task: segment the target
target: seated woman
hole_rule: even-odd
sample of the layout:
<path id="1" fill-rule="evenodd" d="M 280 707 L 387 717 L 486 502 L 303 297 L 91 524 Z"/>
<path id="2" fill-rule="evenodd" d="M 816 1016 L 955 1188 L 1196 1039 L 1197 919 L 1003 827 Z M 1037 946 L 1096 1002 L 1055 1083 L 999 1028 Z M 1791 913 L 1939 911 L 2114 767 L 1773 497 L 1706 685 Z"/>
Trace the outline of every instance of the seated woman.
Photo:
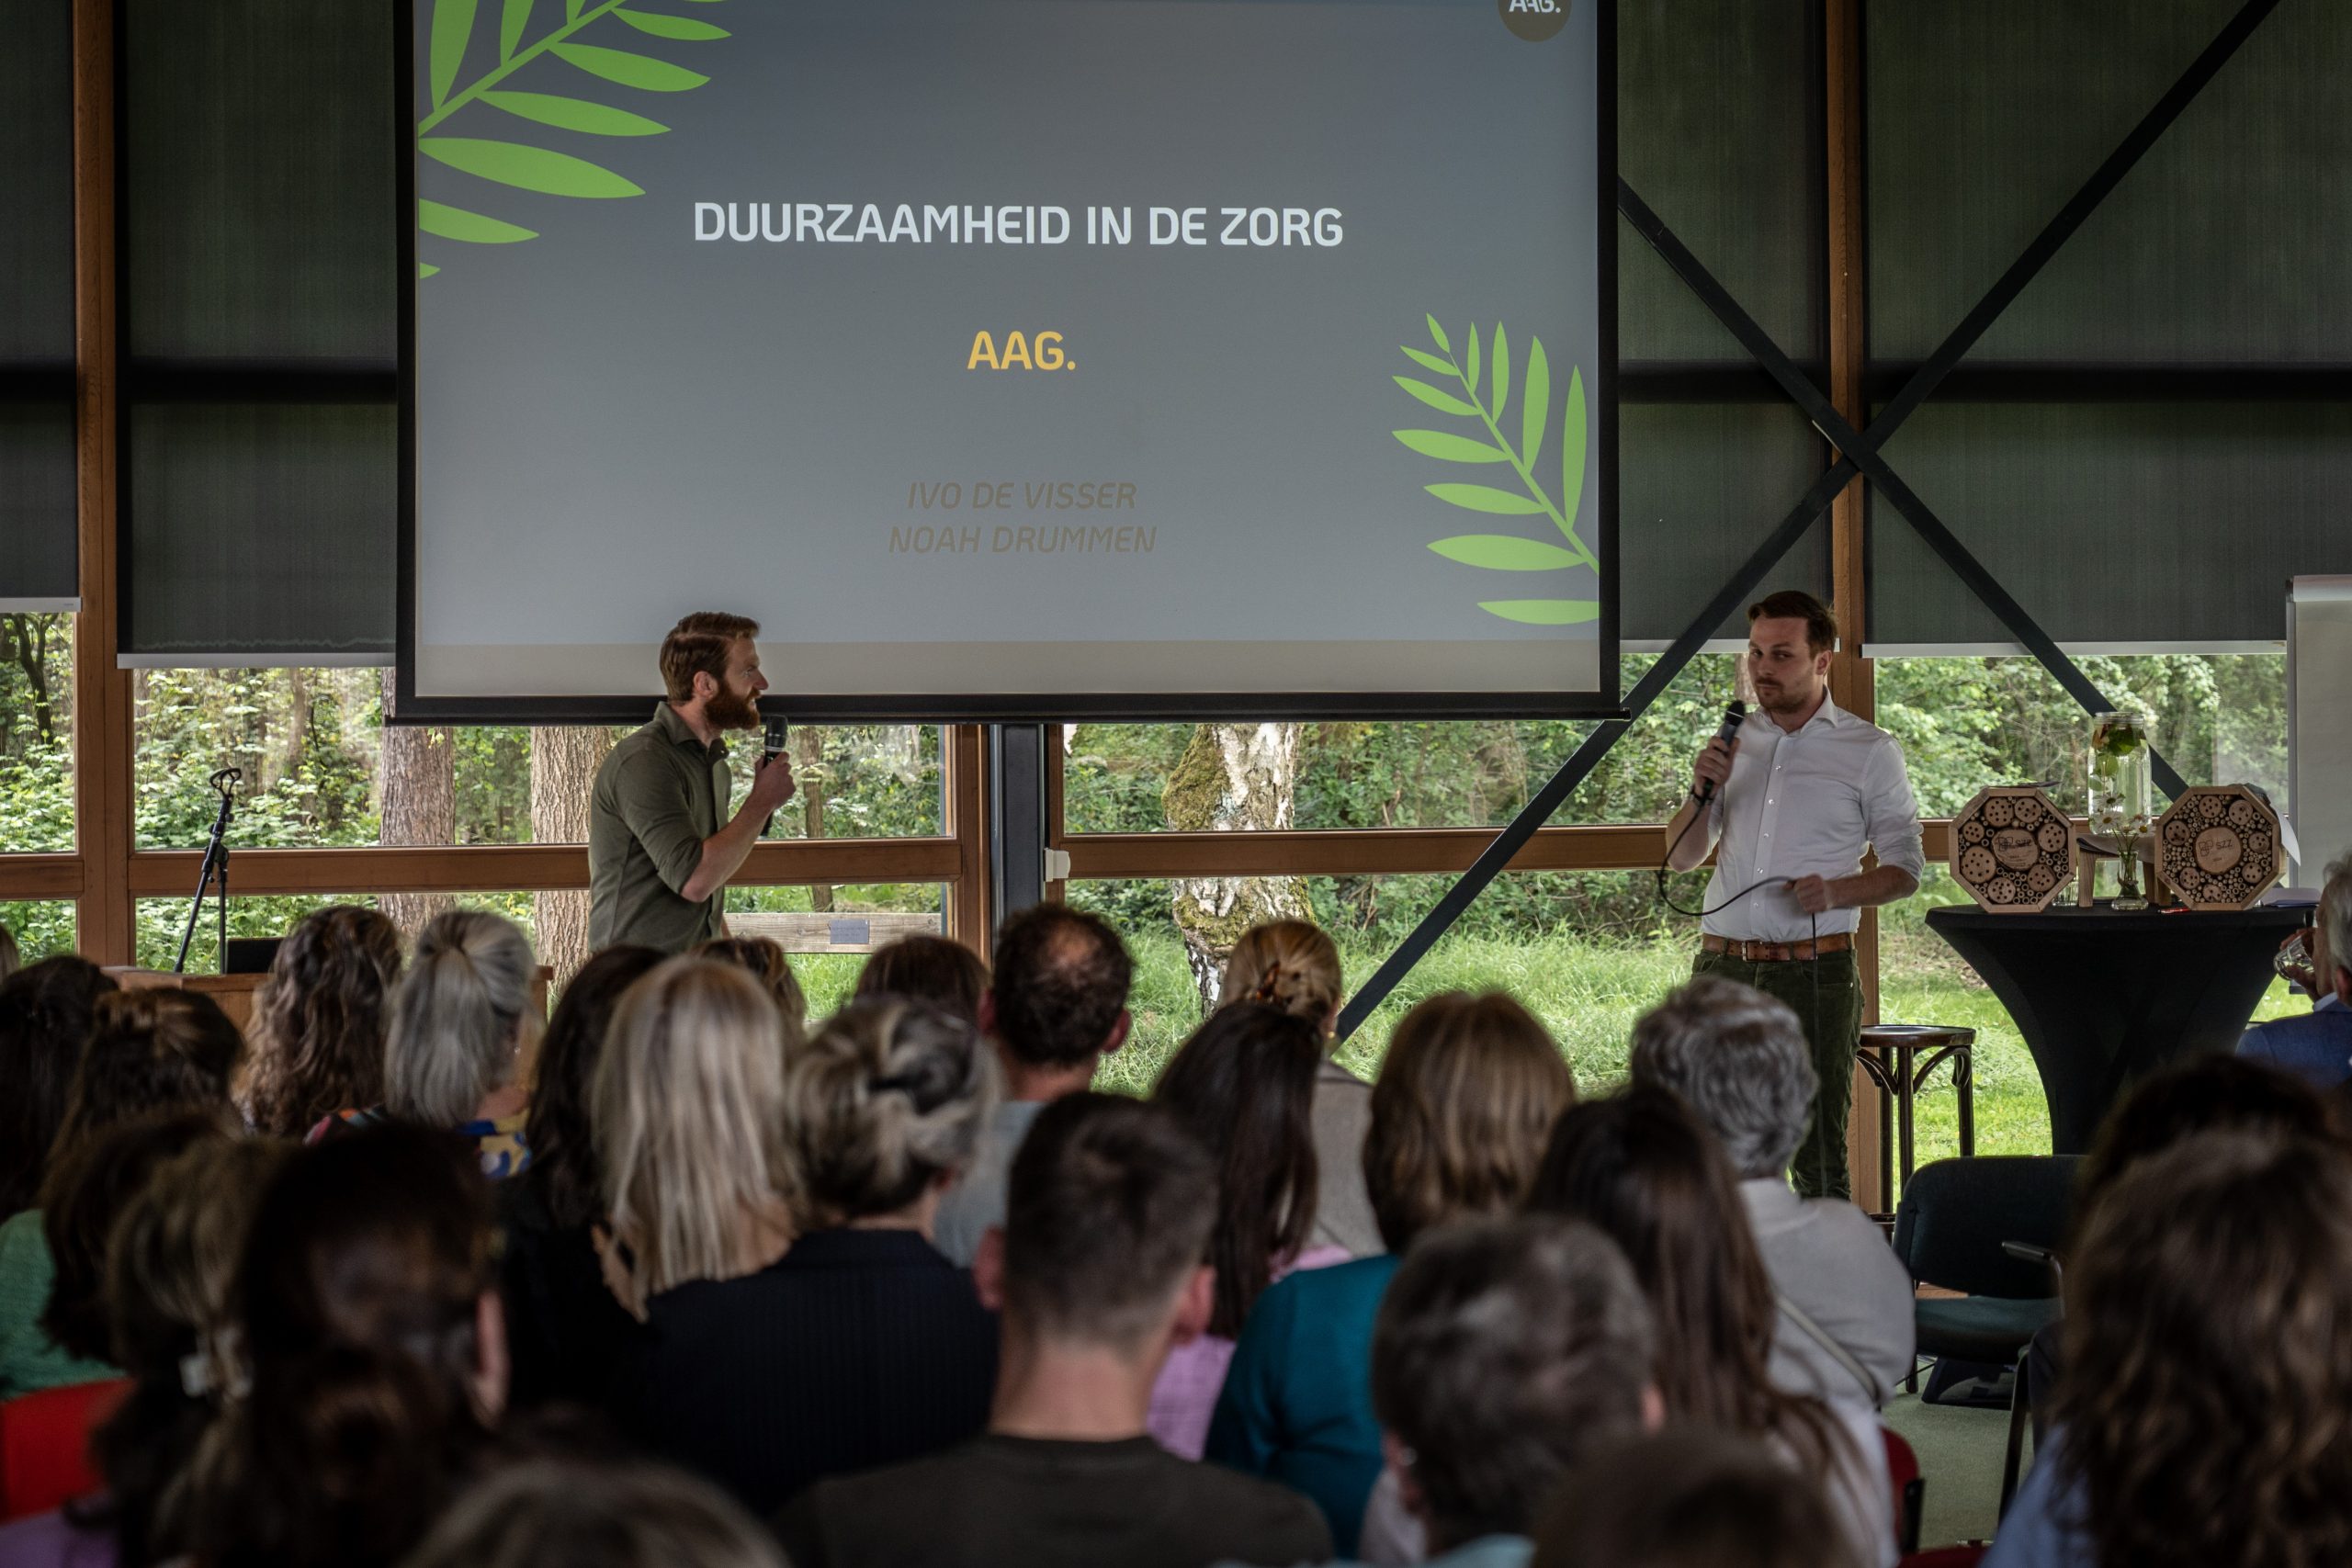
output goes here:
<path id="1" fill-rule="evenodd" d="M 77 956 L 61 955 L 40 962 L 0 981 L 0 1221 L 34 1206 L 65 1113 L 68 1092 L 91 1033 L 97 998 L 117 990 L 117 983 L 96 964 Z"/>
<path id="2" fill-rule="evenodd" d="M 1239 1334 L 1266 1286 L 1294 1270 L 1319 1269 L 1349 1260 L 1343 1248 L 1311 1244 L 1318 1174 L 1311 1112 L 1323 1041 L 1315 1024 L 1268 1003 L 1243 1000 L 1222 1007 L 1181 1047 L 1163 1073 L 1152 1098 L 1171 1108 L 1211 1154 L 1218 1168 L 1218 1213 L 1209 1251 L 1216 1276 L 1214 1307 L 1207 1334 L 1172 1349 L 1154 1388 L 1147 1428 L 1163 1446 L 1184 1459 L 1201 1458 L 1211 1416 Z"/>
<path id="3" fill-rule="evenodd" d="M 1895 1538 L 1883 1446 L 1874 1416 L 1781 1391 L 1768 1375 L 1778 1312 L 1727 1156 L 1679 1097 L 1664 1089 L 1637 1085 L 1618 1095 L 1572 1108 L 1558 1122 L 1529 1200 L 1531 1208 L 1587 1220 L 1619 1242 L 1650 1301 L 1657 1332 L 1657 1380 L 1669 1423 L 1690 1423 L 1769 1441 L 1806 1475 L 1820 1477 L 1854 1560 L 1871 1566 L 1895 1561 Z"/>
<path id="4" fill-rule="evenodd" d="M 334 905 L 308 914 L 281 942 L 257 997 L 249 1033 L 252 1050 L 242 1096 L 248 1123 L 256 1133 L 296 1138 L 339 1110 L 382 1103 L 388 1017 L 403 961 L 400 933 L 389 918 L 370 908 Z"/>
<path id="5" fill-rule="evenodd" d="M 489 1190 L 468 1154 L 443 1134 L 401 1122 L 381 1122 L 293 1153 L 268 1185 L 254 1213 L 234 1288 L 236 1366 L 227 1409 L 202 1441 L 196 1464 L 189 1561 L 207 1564 L 268 1563 L 273 1568 L 386 1568 L 403 1560 L 484 1457 L 505 1405 L 505 1357 Z"/>
<path id="6" fill-rule="evenodd" d="M 1335 1048 L 1335 1032 L 1345 989 L 1340 954 L 1329 935 L 1307 921 L 1284 919 L 1261 923 L 1242 933 L 1228 959 L 1219 995 L 1226 1005 L 1246 1000 L 1271 1004 L 1313 1023 L 1328 1052 Z M 1318 1066 L 1311 1116 L 1319 1174 L 1313 1242 L 1318 1246 L 1340 1247 L 1353 1257 L 1369 1257 L 1383 1250 L 1379 1231 L 1363 1183 L 1361 1156 L 1370 1115 L 1370 1085 L 1327 1055 Z"/>
<path id="7" fill-rule="evenodd" d="M 970 947 L 944 937 L 916 934 L 900 938 L 874 952 L 861 969 L 853 993 L 857 999 L 891 996 L 930 1003 L 978 1027 L 980 998 L 989 990 L 990 976 L 987 964 Z"/>
<path id="8" fill-rule="evenodd" d="M 91 1145 L 118 1126 L 153 1112 L 186 1109 L 204 1112 L 233 1125 L 229 1087 L 243 1048 L 243 1037 L 210 998 L 192 991 L 156 989 L 103 995 L 96 1006 L 91 1036 L 74 1076 L 40 1201 L 45 1206 L 58 1199 L 62 1176 Z M 61 1346 L 44 1325 L 58 1267 L 40 1206 L 0 1223 L 0 1399 L 50 1387 L 114 1377 L 116 1370 L 103 1359 L 104 1330 L 93 1328 L 81 1356 Z M 92 1264 L 85 1299 L 95 1303 L 96 1264 Z M 90 1254 L 102 1260 L 105 1235 L 98 1230 Z"/>
<path id="9" fill-rule="evenodd" d="M 2201 1132 L 2125 1168 L 2089 1213 L 2066 1269 L 2065 1381 L 2059 1394 L 2052 1438 L 2001 1525 L 1985 1568 L 2175 1568 L 2222 1562 L 2254 1568 L 2352 1562 L 2352 1155 L 2339 1140 L 2278 1131 Z"/>
<path id="10" fill-rule="evenodd" d="M 518 1410 L 551 1400 L 593 1401 L 599 1393 L 630 1321 L 605 1287 L 593 1233 L 605 1219 L 601 1165 L 595 1149 L 589 1106 L 591 1088 L 614 1016 L 627 989 L 662 962 L 662 953 L 645 947 L 616 946 L 590 957 L 567 984 L 542 1041 L 525 1136 L 532 1159 L 522 1176 L 498 1185 L 497 1205 L 504 1239 L 502 1273 L 512 1364 L 511 1402 Z"/>
<path id="11" fill-rule="evenodd" d="M 1551 1034 L 1515 1000 L 1499 994 L 1445 993 L 1424 999 L 1398 1021 L 1371 1098 L 1371 1122 L 1361 1155 L 1363 1177 L 1388 1254 L 1289 1276 L 1268 1288 L 1243 1327 L 1207 1433 L 1205 1458 L 1283 1483 L 1308 1496 L 1323 1511 L 1341 1556 L 1354 1555 L 1366 1503 L 1383 1467 L 1381 1434 L 1369 1393 L 1370 1348 L 1379 1303 L 1406 1248 L 1423 1232 L 1457 1221 L 1502 1213 L 1518 1207 L 1536 1173 L 1552 1124 L 1576 1097 L 1574 1078 Z"/>
<path id="12" fill-rule="evenodd" d="M 414 955 L 395 996 L 386 1050 L 384 1103 L 379 1109 L 340 1112 L 341 1122 L 356 1125 L 385 1116 L 453 1133 L 474 1145 L 483 1174 L 496 1180 L 519 1174 L 530 1162 L 525 1132 L 528 1094 L 516 1079 L 523 1058 L 540 1025 L 530 997 L 537 962 L 526 938 L 509 921 L 486 912 L 457 909 L 434 918 L 418 939 Z M 336 1122 L 332 1118 L 311 1132 L 313 1141 Z"/>
<path id="13" fill-rule="evenodd" d="M 970 1158 L 995 1093 L 993 1058 L 970 1027 L 935 1010 L 891 1000 L 855 1004 L 828 1022 L 775 1080 L 773 1007 L 740 972 L 690 960 L 659 969 L 626 998 L 598 1076 L 593 1108 L 610 1194 L 618 1287 L 646 1325 L 621 1356 L 608 1403 L 623 1428 L 651 1451 L 717 1479 L 763 1517 L 816 1479 L 928 1454 L 978 1433 L 987 1418 L 997 1363 L 996 1321 L 979 1303 L 968 1275 L 933 1249 L 928 1232 L 939 1196 Z M 799 1234 L 793 1238 L 775 1187 L 789 1168 Z"/>

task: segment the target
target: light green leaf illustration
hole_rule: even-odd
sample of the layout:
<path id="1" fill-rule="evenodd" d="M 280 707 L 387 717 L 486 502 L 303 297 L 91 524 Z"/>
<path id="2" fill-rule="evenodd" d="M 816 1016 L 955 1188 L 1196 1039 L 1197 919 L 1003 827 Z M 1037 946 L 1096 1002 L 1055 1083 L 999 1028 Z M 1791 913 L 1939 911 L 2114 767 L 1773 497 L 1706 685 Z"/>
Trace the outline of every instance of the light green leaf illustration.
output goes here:
<path id="1" fill-rule="evenodd" d="M 523 118 L 563 130 L 608 136 L 644 136 L 665 133 L 669 127 L 628 111 L 573 97 L 535 93 L 495 91 L 481 94 L 481 101 Z"/>
<path id="2" fill-rule="evenodd" d="M 1449 378 L 1457 377 L 1459 372 L 1452 361 L 1406 345 L 1401 351 L 1425 368 Z"/>
<path id="3" fill-rule="evenodd" d="M 669 62 L 633 52 L 592 45 L 563 43 L 550 45 L 550 51 L 579 69 L 616 84 L 648 91 L 678 92 L 703 85 L 710 78 Z"/>
<path id="4" fill-rule="evenodd" d="M 1481 366 L 1481 340 L 1479 333 L 1474 321 L 1466 336 L 1464 358 L 1460 374 L 1471 390 L 1475 393 L 1480 382 Z"/>
<path id="5" fill-rule="evenodd" d="M 1452 346 L 1442 328 L 1432 313 L 1425 318 L 1433 340 L 1441 350 L 1449 355 L 1453 354 Z"/>
<path id="6" fill-rule="evenodd" d="M 1442 483 L 1424 487 L 1428 493 L 1453 505 L 1484 513 L 1511 515 L 1540 514 L 1548 510 L 1544 502 L 1524 495 L 1487 486 L 1460 483 Z"/>
<path id="7" fill-rule="evenodd" d="M 1439 412 L 1462 417 L 1476 417 L 1478 411 L 1474 405 L 1412 378 L 1399 376 L 1394 378 L 1397 385 L 1419 400 Z"/>
<path id="8" fill-rule="evenodd" d="M 1522 571 L 1560 570 L 1578 564 L 1578 557 L 1556 545 L 1505 535 L 1464 535 L 1434 541 L 1428 547 L 1435 553 L 1467 565 L 1491 570 Z"/>
<path id="9" fill-rule="evenodd" d="M 676 40 L 706 40 L 722 39 L 730 36 L 727 30 L 701 21 L 655 13 L 640 13 L 623 8 L 615 13 L 621 20 L 651 36 Z"/>
<path id="10" fill-rule="evenodd" d="M 1587 444 L 1587 406 L 1580 368 L 1572 370 L 1565 421 L 1563 459 L 1563 512 L 1571 527 L 1579 509 L 1586 468 Z"/>
<path id="11" fill-rule="evenodd" d="M 565 0 L 567 23 L 577 23 L 585 0 Z"/>
<path id="12" fill-rule="evenodd" d="M 1478 603 L 1481 609 L 1505 619 L 1523 624 L 1553 626 L 1586 624 L 1599 619 L 1600 606 L 1596 601 L 1564 599 L 1532 599 L 1484 602 Z"/>
<path id="13" fill-rule="evenodd" d="M 430 264 L 420 263 L 418 272 L 419 278 L 428 277 L 437 273 L 441 268 Z"/>
<path id="14" fill-rule="evenodd" d="M 1491 392 L 1492 414 L 1499 421 L 1505 412 L 1510 388 L 1510 365 L 1508 341 L 1502 325 L 1498 322 L 1495 328 L 1491 363 L 1492 389 Z"/>
<path id="15" fill-rule="evenodd" d="M 427 155 L 462 172 L 517 187 L 550 195 L 582 197 L 619 197 L 642 195 L 642 188 L 616 174 L 571 155 L 516 143 L 479 139 L 434 137 L 420 140 L 419 149 Z"/>
<path id="16" fill-rule="evenodd" d="M 527 25 L 534 0 L 504 0 L 500 28 L 500 58 L 503 62 L 511 59 Z"/>
<path id="17" fill-rule="evenodd" d="M 1531 469 L 1539 457 L 1549 416 L 1550 379 L 1547 355 L 1539 337 L 1531 341 L 1521 414 L 1521 453 Z"/>
<path id="18" fill-rule="evenodd" d="M 1392 432 L 1396 439 L 1411 450 L 1425 456 L 1448 461 L 1480 464 L 1509 462 L 1510 455 L 1498 447 L 1454 434 L 1419 429 L 1401 429 Z"/>
<path id="19" fill-rule="evenodd" d="M 424 232 L 454 241 L 480 243 L 509 243 L 536 238 L 536 231 L 495 219 L 428 200 L 419 200 L 419 228 Z"/>
<path id="20" fill-rule="evenodd" d="M 429 51 L 429 68 L 432 99 L 436 108 L 446 102 L 456 79 L 475 19 L 477 0 L 435 0 L 431 23 Z"/>

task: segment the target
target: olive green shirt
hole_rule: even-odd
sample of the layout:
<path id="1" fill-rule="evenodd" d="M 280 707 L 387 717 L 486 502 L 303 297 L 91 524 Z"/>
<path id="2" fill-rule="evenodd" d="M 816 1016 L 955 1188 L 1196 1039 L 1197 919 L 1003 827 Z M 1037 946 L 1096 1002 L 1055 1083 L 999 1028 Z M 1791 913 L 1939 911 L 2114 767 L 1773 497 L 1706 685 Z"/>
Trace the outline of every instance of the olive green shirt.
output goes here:
<path id="1" fill-rule="evenodd" d="M 674 954 L 722 933 L 723 887 L 703 901 L 689 901 L 681 891 L 699 865 L 703 845 L 726 821 L 731 785 L 724 741 L 703 743 L 666 701 L 649 724 L 618 742 L 599 769 L 592 795 L 589 836 L 591 889 L 590 943 L 596 950 L 618 943 L 636 943 Z"/>

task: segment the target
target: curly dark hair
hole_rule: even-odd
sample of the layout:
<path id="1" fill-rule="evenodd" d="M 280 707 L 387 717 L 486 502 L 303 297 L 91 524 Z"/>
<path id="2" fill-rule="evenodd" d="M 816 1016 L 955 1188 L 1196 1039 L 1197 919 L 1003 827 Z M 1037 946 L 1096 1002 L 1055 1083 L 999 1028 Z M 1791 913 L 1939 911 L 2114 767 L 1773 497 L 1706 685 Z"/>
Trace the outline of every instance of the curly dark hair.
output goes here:
<path id="1" fill-rule="evenodd" d="M 522 1179 L 539 1191 L 557 1229 L 579 1229 L 601 1221 L 605 1209 L 589 1107 L 591 1087 L 613 1015 L 628 987 L 663 961 L 663 953 L 643 946 L 619 945 L 602 950 L 588 960 L 565 987 L 542 1041 L 526 1138 L 533 1161 Z"/>
<path id="2" fill-rule="evenodd" d="M 390 1007 L 404 957 L 398 928 L 382 913 L 355 906 L 332 906 L 305 916 L 281 942 L 257 998 L 250 1036 L 254 1054 L 247 1098 L 249 1117 L 257 1132 L 296 1137 L 339 1110 L 370 1108 L 383 1103 L 385 1045 Z"/>
<path id="3" fill-rule="evenodd" d="M 119 987 L 96 964 L 76 955 L 60 955 L 28 965 L 0 984 L 0 1218 L 31 1207 L 36 1202 L 66 1110 L 69 1089 L 90 1035 L 96 999 Z"/>
<path id="4" fill-rule="evenodd" d="M 43 1199 L 42 1229 L 55 1271 L 40 1325 L 51 1339 L 72 1355 L 87 1360 L 112 1361 L 114 1347 L 105 1290 L 109 1240 L 117 1221 L 141 1196 L 157 1168 L 200 1143 L 231 1139 L 234 1115 L 224 1103 L 210 1110 L 187 1109 L 162 1111 L 116 1123 L 83 1142 L 60 1160 Z"/>
<path id="5" fill-rule="evenodd" d="M 187 1108 L 211 1111 L 230 1108 L 230 1085 L 245 1046 L 243 1034 L 208 994 L 180 989 L 157 988 L 105 995 L 97 1000 L 89 1039 L 73 1081 L 52 1156 L 51 1179 L 81 1145 L 118 1123 L 153 1111 Z"/>
<path id="6" fill-rule="evenodd" d="M 2061 1473 L 2086 1501 L 2086 1520 L 2100 1568 L 2172 1568 L 2227 1562 L 2238 1568 L 2307 1568 L 2352 1561 L 2352 1151 L 2336 1139 L 2238 1131 L 2201 1133 L 2127 1168 L 2091 1214 L 2066 1277 L 2065 1379 L 2057 1399 Z"/>
<path id="7" fill-rule="evenodd" d="M 1125 1007 L 1133 977 L 1132 961 L 1117 932 L 1099 917 L 1067 906 L 1046 903 L 1015 914 L 1001 928 L 993 953 L 991 993 L 998 1043 L 1018 1062 L 1038 1067 L 1070 1067 L 1085 1064 L 1100 1052 Z"/>
<path id="8" fill-rule="evenodd" d="M 871 954 L 858 975 L 854 994 L 858 998 L 890 995 L 928 1002 L 977 1025 L 980 998 L 989 988 L 990 976 L 987 963 L 964 944 L 941 936 L 915 934 L 889 942 Z"/>
<path id="9" fill-rule="evenodd" d="M 2203 1131 L 2232 1130 L 2326 1136 L 2335 1129 L 2330 1107 L 2321 1094 L 2299 1077 L 2257 1061 L 2231 1055 L 2204 1055 L 2172 1066 L 2143 1079 L 2106 1118 L 2076 1175 L 2073 1230 L 2079 1235 L 2097 1203 L 2132 1167 Z"/>

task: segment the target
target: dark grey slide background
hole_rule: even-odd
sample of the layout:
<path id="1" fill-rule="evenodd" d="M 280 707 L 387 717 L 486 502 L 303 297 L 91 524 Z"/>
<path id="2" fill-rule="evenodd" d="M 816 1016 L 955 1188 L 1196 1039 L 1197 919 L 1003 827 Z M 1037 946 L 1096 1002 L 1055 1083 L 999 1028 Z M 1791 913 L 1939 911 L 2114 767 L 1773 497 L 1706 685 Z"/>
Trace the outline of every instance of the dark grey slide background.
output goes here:
<path id="1" fill-rule="evenodd" d="M 538 196 L 416 157 L 417 196 L 537 230 L 521 244 L 418 243 L 437 274 L 416 282 L 415 675 L 420 696 L 566 696 L 650 690 L 653 646 L 679 613 L 709 606 L 756 615 L 775 689 L 807 694 L 1225 692 L 1592 694 L 1601 676 L 1598 626 L 1522 626 L 1481 610 L 1480 601 L 1600 597 L 1591 570 L 1490 570 L 1440 558 L 1430 541 L 1470 533 L 1561 542 L 1548 517 L 1481 514 L 1428 495 L 1433 482 L 1520 487 L 1510 465 L 1441 462 L 1399 445 L 1396 428 L 1487 433 L 1417 403 L 1395 385 L 1433 312 L 1453 341 L 1506 327 L 1514 383 L 1500 428 L 1517 444 L 1529 337 L 1546 344 L 1552 407 L 1535 475 L 1556 501 L 1569 371 L 1582 370 L 1590 448 L 1577 532 L 1600 548 L 1595 16 L 1578 0 L 1557 37 L 1531 43 L 1506 28 L 1494 0 L 628 0 L 632 9 L 717 24 L 729 38 L 672 42 L 598 15 L 571 41 L 658 57 L 710 77 L 687 92 L 635 91 L 544 53 L 499 85 L 628 108 L 671 129 L 627 139 L 555 130 L 469 102 L 433 134 L 511 141 L 589 159 L 644 188 L 621 200 Z M 1062 245 L 698 241 L 696 202 L 877 204 L 1066 207 L 1072 236 Z M 1337 247 L 1238 248 L 1217 243 L 1226 206 L 1339 209 Z M 1057 332 L 1073 369 L 967 369 L 976 333 Z M 1131 484 L 1131 509 L 1032 512 L 1023 487 L 1037 480 Z M 1207 207 L 1206 246 L 1147 244 L 1151 207 Z M 458 87 L 498 65 L 499 5 L 482 0 Z M 1087 206 L 1133 208 L 1131 244 L 1087 245 Z M 430 0 L 416 0 L 417 114 L 428 110 Z M 996 547 L 1019 528 L 1090 530 L 1059 549 Z M 910 505 L 912 486 L 960 483 L 959 510 Z M 922 554 L 908 547 L 926 524 L 978 549 Z M 563 23 L 560 0 L 537 0 L 522 47 Z M 976 484 L 1012 482 L 1012 508 L 973 511 Z"/>

